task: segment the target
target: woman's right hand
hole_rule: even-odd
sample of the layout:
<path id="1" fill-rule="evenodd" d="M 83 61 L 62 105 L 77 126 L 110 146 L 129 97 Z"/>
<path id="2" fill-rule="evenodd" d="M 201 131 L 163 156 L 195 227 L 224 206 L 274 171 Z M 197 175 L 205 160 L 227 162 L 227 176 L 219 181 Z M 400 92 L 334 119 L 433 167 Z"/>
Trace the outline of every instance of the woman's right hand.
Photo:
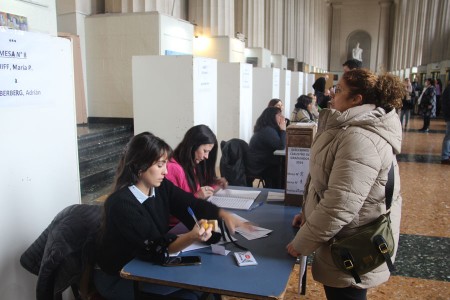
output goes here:
<path id="1" fill-rule="evenodd" d="M 286 129 L 286 124 L 287 122 L 285 117 L 283 116 L 281 116 L 279 120 L 278 125 L 280 129 L 280 130 L 285 131 Z"/>
<path id="2" fill-rule="evenodd" d="M 203 242 L 207 241 L 212 235 L 212 227 L 214 227 L 210 224 L 208 224 L 207 220 L 201 220 L 198 222 L 199 226 L 195 225 L 191 231 L 190 230 L 190 234 L 193 240 Z"/>
<path id="3" fill-rule="evenodd" d="M 202 186 L 204 187 L 200 187 L 200 189 L 194 194 L 196 198 L 202 199 L 206 200 L 207 199 L 214 194 L 214 190 L 212 187 L 208 186 Z"/>

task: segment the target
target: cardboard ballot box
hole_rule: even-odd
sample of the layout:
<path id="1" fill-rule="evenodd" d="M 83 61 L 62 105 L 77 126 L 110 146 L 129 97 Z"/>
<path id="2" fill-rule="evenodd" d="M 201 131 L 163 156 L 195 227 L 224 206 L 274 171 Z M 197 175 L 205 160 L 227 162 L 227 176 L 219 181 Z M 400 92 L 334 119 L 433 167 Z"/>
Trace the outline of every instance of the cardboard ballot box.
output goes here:
<path id="1" fill-rule="evenodd" d="M 317 124 L 313 123 L 294 123 L 287 127 L 286 160 L 285 158 L 286 165 L 285 169 L 286 173 L 285 205 L 297 206 L 301 206 L 303 199 L 305 183 L 308 175 L 309 175 L 309 165 L 310 151 L 313 140 L 317 130 Z"/>

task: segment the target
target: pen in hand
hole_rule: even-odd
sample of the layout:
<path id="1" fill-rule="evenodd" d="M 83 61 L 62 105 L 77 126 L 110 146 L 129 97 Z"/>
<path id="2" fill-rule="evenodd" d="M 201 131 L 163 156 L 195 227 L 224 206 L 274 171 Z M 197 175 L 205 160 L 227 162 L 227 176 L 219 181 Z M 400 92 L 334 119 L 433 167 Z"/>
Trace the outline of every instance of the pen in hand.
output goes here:
<path id="1" fill-rule="evenodd" d="M 198 228 L 200 229 L 200 226 L 198 221 L 193 211 L 189 206 L 187 209 L 190 215 L 191 215 L 195 222 Z"/>
<path id="2" fill-rule="evenodd" d="M 201 228 L 197 218 L 196 217 L 193 211 L 190 207 L 188 207 L 188 211 L 190 215 L 191 215 L 195 222 L 199 230 Z M 202 235 L 202 238 L 205 238 L 206 234 L 207 234 L 206 231 L 205 229 L 205 231 Z"/>

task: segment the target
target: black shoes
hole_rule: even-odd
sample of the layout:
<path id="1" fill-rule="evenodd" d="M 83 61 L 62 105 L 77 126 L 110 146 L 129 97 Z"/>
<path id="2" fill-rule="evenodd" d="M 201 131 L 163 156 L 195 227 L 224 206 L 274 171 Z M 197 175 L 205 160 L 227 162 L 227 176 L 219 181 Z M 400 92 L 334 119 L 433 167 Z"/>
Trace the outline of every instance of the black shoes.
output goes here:
<path id="1" fill-rule="evenodd" d="M 423 133 L 428 132 L 429 132 L 429 131 L 428 127 L 427 129 L 423 129 L 423 128 L 417 131 L 421 132 L 425 132 Z"/>
<path id="2" fill-rule="evenodd" d="M 441 160 L 441 164 L 446 165 L 450 165 L 450 157 L 449 159 L 443 160 Z"/>

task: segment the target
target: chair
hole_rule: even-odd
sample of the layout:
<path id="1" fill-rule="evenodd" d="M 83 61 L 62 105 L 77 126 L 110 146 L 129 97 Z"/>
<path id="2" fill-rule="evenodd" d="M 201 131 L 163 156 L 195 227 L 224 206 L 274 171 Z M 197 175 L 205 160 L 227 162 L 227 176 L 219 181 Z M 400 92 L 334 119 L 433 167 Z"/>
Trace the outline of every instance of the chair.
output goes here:
<path id="1" fill-rule="evenodd" d="M 258 187 L 265 187 L 264 179 L 260 175 L 251 174 L 251 172 L 248 168 L 246 163 L 248 155 L 249 145 L 243 140 L 235 138 L 226 141 L 221 141 L 220 145 L 222 152 L 222 156 L 220 162 L 220 175 L 226 178 L 230 185 L 241 186 L 252 186 L 254 180 L 259 180 Z"/>
<path id="2" fill-rule="evenodd" d="M 58 213 L 51 223 L 30 246 L 21 256 L 20 262 L 23 267 L 30 272 L 38 276 L 36 291 L 36 299 L 62 299 L 62 293 L 66 288 L 71 287 L 76 300 L 87 294 L 88 290 L 90 259 L 95 234 L 100 224 L 102 212 L 102 207 L 93 205 L 77 204 L 68 207 Z"/>

